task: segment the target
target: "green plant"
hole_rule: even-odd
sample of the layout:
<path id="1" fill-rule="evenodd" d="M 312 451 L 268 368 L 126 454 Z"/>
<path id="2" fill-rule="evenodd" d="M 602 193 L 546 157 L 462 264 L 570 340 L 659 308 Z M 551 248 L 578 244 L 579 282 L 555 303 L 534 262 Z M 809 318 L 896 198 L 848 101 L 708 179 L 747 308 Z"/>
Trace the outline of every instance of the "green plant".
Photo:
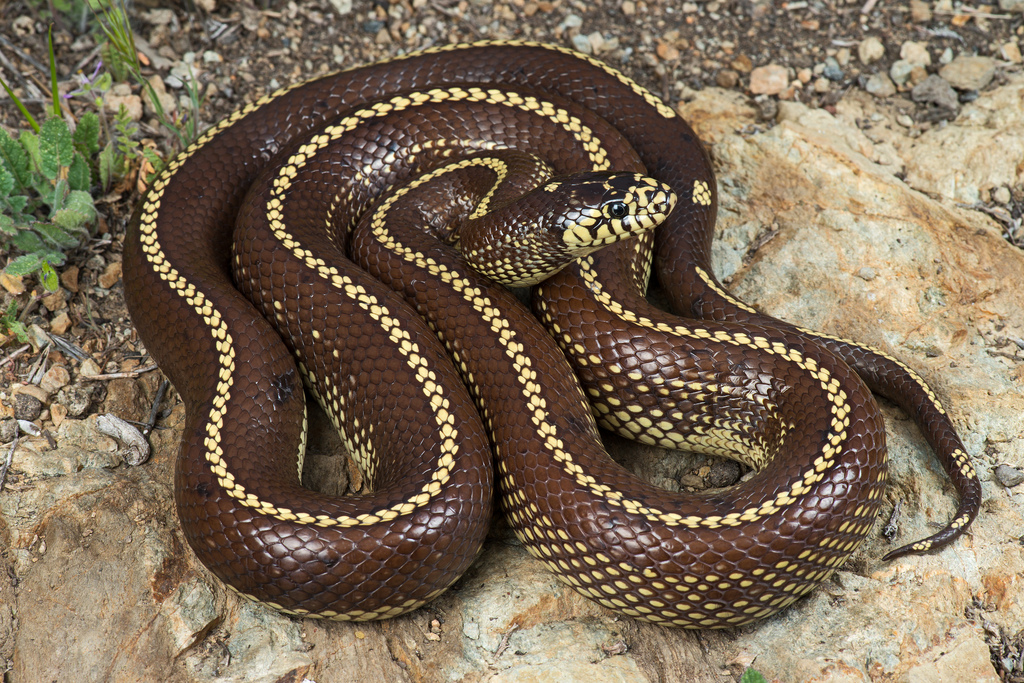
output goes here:
<path id="1" fill-rule="evenodd" d="M 767 683 L 767 681 L 763 675 L 755 669 L 748 667 L 741 676 L 740 683 Z"/>
<path id="2" fill-rule="evenodd" d="M 152 84 L 143 77 L 134 38 L 134 34 L 129 24 L 123 0 L 92 0 L 106 40 L 106 47 L 104 51 L 112 71 L 119 80 L 129 77 L 142 87 L 161 124 L 174 134 L 183 149 L 196 140 L 198 136 L 198 113 L 202 103 L 196 79 L 190 75 L 185 81 L 190 103 L 189 114 L 179 119 L 173 119 L 166 113 L 161 100 Z"/>
<path id="3" fill-rule="evenodd" d="M 52 34 L 49 38 L 50 67 L 53 96 L 51 115 L 42 125 L 38 124 L 5 82 L 0 82 L 22 112 L 31 129 L 22 131 L 16 139 L 0 128 L 0 243 L 7 243 L 26 253 L 11 261 L 4 270 L 10 275 L 19 275 L 40 271 L 45 288 L 55 290 L 57 278 L 52 266 L 64 263 L 64 250 L 78 245 L 88 234 L 88 227 L 95 222 L 97 215 L 90 192 L 92 177 L 89 160 L 99 151 L 99 117 L 93 113 L 86 113 L 79 120 L 73 132 L 61 116 Z"/>
<path id="4" fill-rule="evenodd" d="M 0 338 L 10 335 L 17 339 L 22 343 L 27 342 L 29 338 L 27 329 L 23 323 L 18 320 L 17 313 L 17 301 L 11 300 L 7 308 L 0 317 Z"/>

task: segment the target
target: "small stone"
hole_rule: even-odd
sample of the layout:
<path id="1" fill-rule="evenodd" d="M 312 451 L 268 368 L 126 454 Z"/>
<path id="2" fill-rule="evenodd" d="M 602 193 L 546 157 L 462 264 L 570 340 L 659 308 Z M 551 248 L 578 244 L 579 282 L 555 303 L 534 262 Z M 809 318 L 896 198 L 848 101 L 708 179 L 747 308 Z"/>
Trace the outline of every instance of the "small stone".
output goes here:
<path id="1" fill-rule="evenodd" d="M 675 61 L 679 58 L 680 54 L 679 50 L 669 43 L 663 42 L 659 42 L 656 48 L 656 52 L 660 60 L 670 62 Z"/>
<path id="2" fill-rule="evenodd" d="M 587 36 L 587 39 L 590 44 L 593 54 L 599 54 L 606 50 L 606 41 L 601 33 L 595 31 Z"/>
<path id="3" fill-rule="evenodd" d="M 17 432 L 17 420 L 13 418 L 0 420 L 0 443 L 8 443 L 14 440 Z"/>
<path id="4" fill-rule="evenodd" d="M 786 67 L 774 64 L 755 68 L 751 72 L 749 89 L 754 94 L 776 95 L 784 91 L 789 84 L 788 71 Z"/>
<path id="5" fill-rule="evenodd" d="M 825 61 L 825 67 L 822 73 L 827 79 L 834 81 L 839 81 L 843 79 L 844 74 L 837 60 L 833 57 L 828 57 Z"/>
<path id="6" fill-rule="evenodd" d="M 708 477 L 708 483 L 710 487 L 719 488 L 732 485 L 736 483 L 742 475 L 742 471 L 740 466 L 737 462 L 730 460 L 715 460 L 710 469 Z"/>
<path id="7" fill-rule="evenodd" d="M 915 23 L 926 23 L 932 20 L 932 12 L 928 3 L 923 0 L 911 0 L 910 4 L 911 16 L 911 20 Z"/>
<path id="8" fill-rule="evenodd" d="M 737 71 L 730 69 L 721 69 L 716 75 L 716 83 L 719 87 L 726 88 L 733 88 L 737 86 L 739 82 L 739 74 Z"/>
<path id="9" fill-rule="evenodd" d="M 868 77 L 865 82 L 864 89 L 875 97 L 882 98 L 890 97 L 896 93 L 896 88 L 892 81 L 886 73 L 877 73 Z"/>
<path id="10" fill-rule="evenodd" d="M 67 369 L 63 366 L 55 365 L 46 372 L 41 379 L 39 384 L 40 388 L 47 392 L 47 394 L 52 394 L 70 383 L 71 377 Z"/>
<path id="11" fill-rule="evenodd" d="M 78 282 L 80 270 L 78 266 L 74 265 L 69 265 L 60 275 L 60 280 L 62 285 L 67 289 L 73 293 L 77 293 L 79 290 Z"/>
<path id="12" fill-rule="evenodd" d="M 68 407 L 58 403 L 53 403 L 50 407 L 50 418 L 55 427 L 59 427 L 68 414 Z"/>
<path id="13" fill-rule="evenodd" d="M 753 68 L 753 63 L 749 56 L 741 54 L 734 58 L 730 63 L 730 67 L 740 73 L 750 73 Z"/>
<path id="14" fill-rule="evenodd" d="M 108 289 L 114 286 L 120 279 L 122 272 L 122 266 L 121 262 L 113 262 L 108 264 L 104 271 L 98 278 L 98 283 L 103 289 Z"/>
<path id="15" fill-rule="evenodd" d="M 132 93 L 129 85 L 125 83 L 117 83 L 107 93 L 104 98 L 104 110 L 115 116 L 123 105 L 131 121 L 138 121 L 142 119 L 144 109 L 142 100 L 139 96 Z"/>
<path id="16" fill-rule="evenodd" d="M 14 417 L 18 420 L 34 421 L 38 418 L 42 411 L 43 403 L 40 399 L 28 393 L 19 392 L 13 397 L 14 405 Z"/>
<path id="17" fill-rule="evenodd" d="M 873 279 L 877 276 L 877 271 L 871 267 L 866 266 L 861 268 L 857 271 L 856 276 L 866 281 L 869 281 Z"/>
<path id="18" fill-rule="evenodd" d="M 923 82 L 929 75 L 926 68 L 922 66 L 916 65 L 911 69 L 909 83 L 912 85 L 917 85 Z"/>
<path id="19" fill-rule="evenodd" d="M 92 358 L 87 358 L 82 363 L 80 369 L 80 376 L 85 377 L 89 377 L 103 374 L 103 372 L 99 365 Z"/>
<path id="20" fill-rule="evenodd" d="M 217 51 L 208 50 L 203 52 L 202 58 L 204 63 L 209 64 L 214 64 L 223 62 L 223 58 Z"/>
<path id="21" fill-rule="evenodd" d="M 1015 41 L 1010 41 L 1001 46 L 1000 51 L 1000 56 L 1007 61 L 1017 64 L 1022 63 L 1022 55 L 1019 43 Z"/>
<path id="22" fill-rule="evenodd" d="M 930 103 L 951 110 L 956 110 L 959 106 L 959 101 L 955 91 L 945 80 L 938 76 L 932 74 L 919 84 L 915 86 L 911 92 L 911 97 L 915 102 L 924 103 Z"/>
<path id="23" fill-rule="evenodd" d="M 870 36 L 861 41 L 858 47 L 858 57 L 861 62 L 866 65 L 877 61 L 881 59 L 885 56 L 885 48 L 880 38 L 876 36 Z"/>
<path id="24" fill-rule="evenodd" d="M 635 15 L 636 11 L 636 7 L 635 3 L 631 0 L 625 0 L 622 4 L 621 9 L 622 13 L 627 16 L 631 16 Z"/>
<path id="25" fill-rule="evenodd" d="M 329 0 L 330 4 L 337 13 L 342 16 L 350 14 L 353 10 L 353 4 L 352 0 Z"/>
<path id="26" fill-rule="evenodd" d="M 992 199 L 996 202 L 1004 205 L 1009 204 L 1011 198 L 1011 191 L 1006 187 L 1002 186 L 994 189 L 992 192 Z"/>
<path id="27" fill-rule="evenodd" d="M 851 59 L 851 53 L 848 47 L 842 47 L 836 51 L 835 59 L 840 67 L 844 67 L 848 66 Z"/>
<path id="28" fill-rule="evenodd" d="M 65 296 L 62 290 L 58 289 L 58 291 L 52 293 L 42 298 L 42 302 L 44 306 L 48 311 L 53 312 L 57 311 L 64 307 L 66 304 Z"/>
<path id="29" fill-rule="evenodd" d="M 50 320 L 50 331 L 55 334 L 63 335 L 71 325 L 71 319 L 66 311 L 62 311 Z"/>
<path id="30" fill-rule="evenodd" d="M 214 12 L 216 8 L 217 0 L 196 0 L 196 4 L 205 12 L 209 14 Z"/>
<path id="31" fill-rule="evenodd" d="M 901 59 L 905 60 L 913 65 L 924 66 L 928 66 L 932 64 L 930 53 L 928 52 L 926 43 L 922 43 L 913 41 L 907 41 L 901 46 L 900 55 Z"/>
<path id="32" fill-rule="evenodd" d="M 977 56 L 965 56 L 961 55 L 940 70 L 939 75 L 952 86 L 959 90 L 971 91 L 980 90 L 987 86 L 995 76 L 997 62 L 993 58 Z"/>
<path id="33" fill-rule="evenodd" d="M 19 295 L 25 292 L 24 277 L 23 275 L 14 276 L 10 275 L 5 272 L 0 271 L 0 285 L 8 292 L 12 294 Z"/>
<path id="34" fill-rule="evenodd" d="M 1024 471 L 1006 464 L 1000 464 L 995 469 L 994 473 L 997 479 L 1004 487 L 1009 488 L 1015 487 L 1024 482 Z"/>
<path id="35" fill-rule="evenodd" d="M 915 66 L 908 61 L 903 59 L 894 61 L 890 68 L 889 74 L 891 81 L 897 85 L 902 85 L 908 82 L 912 71 Z"/>
<path id="36" fill-rule="evenodd" d="M 92 390 L 82 385 L 69 385 L 58 392 L 56 403 L 66 407 L 68 415 L 74 418 L 83 417 L 88 410 L 91 404 L 92 396 Z"/>
<path id="37" fill-rule="evenodd" d="M 574 49 L 584 54 L 592 54 L 593 50 L 590 42 L 587 37 L 581 34 L 577 34 L 572 37 L 572 42 Z"/>
<path id="38" fill-rule="evenodd" d="M 901 127 L 909 128 L 913 126 L 913 119 L 909 115 L 905 114 L 900 114 L 896 116 L 896 121 Z"/>
<path id="39" fill-rule="evenodd" d="M 815 80 L 813 88 L 815 92 L 819 94 L 823 94 L 829 92 L 831 85 L 831 81 L 827 78 L 819 78 Z"/>

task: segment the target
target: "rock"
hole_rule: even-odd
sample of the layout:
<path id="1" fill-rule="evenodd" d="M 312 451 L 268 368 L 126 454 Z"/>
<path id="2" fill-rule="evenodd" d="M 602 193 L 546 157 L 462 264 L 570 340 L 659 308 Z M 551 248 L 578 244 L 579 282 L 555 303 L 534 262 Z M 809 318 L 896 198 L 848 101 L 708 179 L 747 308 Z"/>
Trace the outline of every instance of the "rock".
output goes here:
<path id="1" fill-rule="evenodd" d="M 1024 182 L 1019 163 L 1024 156 L 1024 113 L 1020 104 L 1024 99 L 1024 80 L 1017 78 L 1010 84 L 982 94 L 977 100 L 963 107 L 955 125 L 928 131 L 913 145 L 907 145 L 905 156 L 907 163 L 906 180 L 913 188 L 968 204 L 980 201 L 982 188 L 1013 187 Z"/>
<path id="2" fill-rule="evenodd" d="M 735 88 L 739 82 L 739 73 L 732 69 L 721 69 L 716 75 L 716 83 L 719 87 L 726 88 Z"/>
<path id="3" fill-rule="evenodd" d="M 910 0 L 911 20 L 915 23 L 926 23 L 932 20 L 932 13 L 930 5 L 923 0 Z"/>
<path id="4" fill-rule="evenodd" d="M 1018 42 L 1014 41 L 1010 41 L 1000 47 L 1000 56 L 1004 59 L 1015 64 L 1020 64 L 1023 60 L 1020 47 Z"/>
<path id="5" fill-rule="evenodd" d="M 65 386 L 70 382 L 70 374 L 64 366 L 55 365 L 42 376 L 39 387 L 50 395 Z"/>
<path id="6" fill-rule="evenodd" d="M 1004 464 L 999 464 L 994 471 L 996 477 L 1000 484 L 1008 488 L 1016 487 L 1024 481 L 1024 472 L 1017 468 Z"/>
<path id="7" fill-rule="evenodd" d="M 862 64 L 868 65 L 881 59 L 885 56 L 885 48 L 880 38 L 876 36 L 868 36 L 858 44 L 858 56 Z"/>
<path id="8" fill-rule="evenodd" d="M 117 83 L 104 95 L 104 107 L 107 112 L 112 115 L 116 115 L 121 107 L 125 107 L 129 119 L 133 121 L 138 121 L 142 119 L 143 113 L 143 106 L 142 99 L 137 95 L 132 93 L 131 88 L 128 84 L 122 83 Z"/>
<path id="9" fill-rule="evenodd" d="M 935 659 L 914 666 L 907 673 L 907 683 L 931 683 L 935 681 L 970 681 L 980 683 L 999 683 L 1000 678 L 991 663 L 989 650 L 983 639 L 977 635 L 967 633 L 958 638 L 951 644 L 940 649 L 933 655 Z"/>
<path id="10" fill-rule="evenodd" d="M 25 420 L 31 422 L 39 418 L 44 404 L 37 398 L 25 393 L 19 393 L 14 396 L 14 403 L 13 407 L 15 420 Z"/>
<path id="11" fill-rule="evenodd" d="M 889 75 L 892 81 L 898 85 L 902 85 L 906 83 L 910 80 L 911 74 L 915 66 L 909 61 L 901 59 L 894 61 L 890 68 Z"/>
<path id="12" fill-rule="evenodd" d="M 85 415 L 91 405 L 92 393 L 91 389 L 81 385 L 70 385 L 58 391 L 56 402 L 66 407 L 69 415 L 74 418 L 81 417 Z"/>
<path id="13" fill-rule="evenodd" d="M 915 66 L 928 66 L 932 63 L 930 54 L 925 43 L 910 41 L 905 41 L 901 47 L 900 52 L 900 58 Z"/>
<path id="14" fill-rule="evenodd" d="M 896 93 L 896 88 L 889 76 L 883 73 L 871 74 L 865 81 L 864 89 L 875 97 L 882 98 L 890 97 Z"/>
<path id="15" fill-rule="evenodd" d="M 984 89 L 994 78 L 997 62 L 993 59 L 988 57 L 974 56 L 965 56 L 961 55 L 940 69 L 939 74 L 942 78 L 955 88 L 968 91 Z"/>
<path id="16" fill-rule="evenodd" d="M 788 68 L 778 65 L 773 64 L 755 68 L 751 71 L 749 88 L 751 93 L 756 94 L 777 95 L 786 89 L 789 84 Z"/>
<path id="17" fill-rule="evenodd" d="M 959 101 L 955 91 L 943 78 L 932 74 L 912 89 L 911 96 L 915 102 L 932 104 L 954 112 L 959 106 Z"/>
<path id="18" fill-rule="evenodd" d="M 104 271 L 99 276 L 97 280 L 98 284 L 105 289 L 111 288 L 120 280 L 122 271 L 122 263 L 114 261 L 108 264 Z"/>

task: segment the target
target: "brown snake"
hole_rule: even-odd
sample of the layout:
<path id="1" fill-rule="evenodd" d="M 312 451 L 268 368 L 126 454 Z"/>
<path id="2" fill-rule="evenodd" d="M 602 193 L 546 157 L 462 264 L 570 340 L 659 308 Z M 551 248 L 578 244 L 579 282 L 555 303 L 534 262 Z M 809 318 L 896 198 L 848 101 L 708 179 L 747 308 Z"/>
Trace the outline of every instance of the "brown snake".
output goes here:
<path id="1" fill-rule="evenodd" d="M 710 273 L 710 246 L 716 209 L 716 185 L 707 154 L 688 125 L 650 93 L 603 64 L 563 49 L 528 43 L 443 47 L 299 84 L 263 99 L 224 120 L 168 165 L 136 212 L 125 243 L 126 297 L 139 334 L 187 405 L 186 428 L 176 470 L 176 503 L 186 538 L 204 564 L 233 589 L 289 613 L 341 619 L 386 618 L 417 608 L 455 582 L 479 550 L 491 516 L 492 447 L 501 505 L 519 540 L 567 584 L 611 609 L 650 621 L 693 628 L 735 626 L 775 613 L 820 583 L 848 558 L 873 526 L 887 478 L 884 428 L 868 387 L 898 401 L 918 422 L 961 497 L 954 520 L 932 537 L 888 554 L 893 557 L 949 543 L 965 531 L 980 506 L 980 483 L 948 417 L 922 379 L 899 361 L 872 349 L 776 321 L 733 299 Z M 467 154 L 509 147 L 542 156 L 558 174 L 592 170 L 644 172 L 672 187 L 680 202 L 655 237 L 657 276 L 684 318 L 664 314 L 644 301 L 651 240 L 631 239 L 582 258 L 535 289 L 534 308 L 547 332 L 509 294 L 467 268 L 460 255 L 404 225 L 417 222 L 400 203 L 372 204 L 379 191 Z M 675 495 L 638 480 L 607 458 L 593 416 L 603 426 L 648 443 L 724 455 L 751 464 L 757 472 L 728 491 Z M 300 487 L 305 416 L 301 376 L 338 424 L 348 449 L 371 484 L 372 493 L 335 499 Z M 391 288 L 364 274 L 343 256 L 351 240 L 351 257 Z M 231 229 L 238 213 L 239 234 L 233 257 Z M 568 378 L 567 356 L 583 384 Z"/>

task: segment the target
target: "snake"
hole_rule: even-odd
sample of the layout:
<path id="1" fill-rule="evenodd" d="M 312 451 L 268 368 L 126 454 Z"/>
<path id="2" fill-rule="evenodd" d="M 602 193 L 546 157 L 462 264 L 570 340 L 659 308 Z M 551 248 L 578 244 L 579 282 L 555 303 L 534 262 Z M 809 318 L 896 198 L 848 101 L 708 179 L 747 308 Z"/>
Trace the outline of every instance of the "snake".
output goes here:
<path id="1" fill-rule="evenodd" d="M 132 216 L 124 244 L 125 297 L 139 337 L 187 407 L 174 478 L 175 504 L 185 538 L 200 561 L 232 590 L 290 615 L 355 621 L 390 618 L 419 608 L 452 586 L 477 557 L 497 507 L 524 548 L 575 591 L 618 613 L 667 626 L 726 629 L 765 618 L 795 602 L 841 567 L 868 535 L 884 501 L 888 470 L 884 425 L 872 391 L 893 399 L 916 420 L 960 498 L 953 519 L 934 534 L 888 553 L 888 559 L 941 547 L 964 535 L 980 508 L 980 481 L 945 409 L 919 373 L 884 351 L 775 320 L 734 297 L 713 275 L 710 255 L 718 197 L 711 157 L 676 110 L 615 68 L 566 48 L 518 40 L 439 46 L 287 86 L 222 119 L 165 166 Z M 751 472 L 731 488 L 694 493 L 673 493 L 636 478 L 607 455 L 599 427 L 656 446 L 721 455 L 749 465 Z M 511 265 L 522 239 L 501 234 L 507 186 L 524 166 L 535 212 L 557 214 L 561 241 L 581 247 L 551 275 L 517 297 L 494 281 L 538 282 L 541 270 Z M 308 390 L 338 427 L 343 444 L 366 478 L 368 491 L 336 498 L 302 487 Z M 586 203 L 571 215 L 549 205 L 552 196 L 578 196 L 588 174 L 627 178 L 612 203 Z M 624 227 L 621 216 L 656 196 L 662 205 L 671 193 L 676 205 L 656 229 Z M 644 297 L 653 275 L 677 312 L 662 312 Z M 423 208 L 442 195 L 453 196 L 472 221 L 447 208 Z M 482 222 L 482 232 L 454 232 L 445 225 Z"/>

